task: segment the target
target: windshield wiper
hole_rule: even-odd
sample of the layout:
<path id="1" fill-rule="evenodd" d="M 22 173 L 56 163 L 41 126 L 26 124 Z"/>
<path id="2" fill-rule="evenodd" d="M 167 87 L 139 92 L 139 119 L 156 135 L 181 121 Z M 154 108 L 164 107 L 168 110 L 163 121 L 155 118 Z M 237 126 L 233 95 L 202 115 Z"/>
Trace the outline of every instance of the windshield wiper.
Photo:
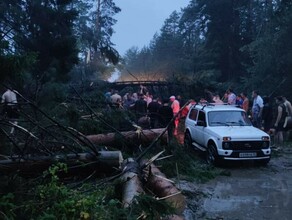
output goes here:
<path id="1" fill-rule="evenodd" d="M 220 122 L 216 121 L 217 122 L 211 122 L 212 125 L 215 124 L 221 125 L 230 126 L 229 124 L 224 122 Z"/>
<path id="2" fill-rule="evenodd" d="M 236 121 L 238 122 L 225 122 L 232 125 L 234 125 L 244 126 L 244 123 L 241 121 Z"/>

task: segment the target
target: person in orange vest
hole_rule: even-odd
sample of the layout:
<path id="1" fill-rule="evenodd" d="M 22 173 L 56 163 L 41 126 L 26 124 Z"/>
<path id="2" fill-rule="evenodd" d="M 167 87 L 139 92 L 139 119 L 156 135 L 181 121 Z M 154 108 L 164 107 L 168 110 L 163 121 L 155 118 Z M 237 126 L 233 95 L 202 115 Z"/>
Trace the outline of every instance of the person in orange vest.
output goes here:
<path id="1" fill-rule="evenodd" d="M 170 98 L 171 106 L 173 113 L 174 118 L 175 116 L 174 124 L 175 128 L 174 126 L 174 135 L 177 135 L 177 131 L 179 123 L 179 118 L 178 113 L 180 109 L 180 105 L 178 101 L 179 100 L 176 100 L 175 96 L 171 96 Z"/>

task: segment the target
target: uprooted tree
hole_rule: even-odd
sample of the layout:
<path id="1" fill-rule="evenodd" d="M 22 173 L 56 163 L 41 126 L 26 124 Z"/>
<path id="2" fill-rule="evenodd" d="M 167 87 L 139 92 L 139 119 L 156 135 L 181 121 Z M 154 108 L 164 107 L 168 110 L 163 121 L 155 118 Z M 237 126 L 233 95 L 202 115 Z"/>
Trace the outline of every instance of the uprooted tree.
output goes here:
<path id="1" fill-rule="evenodd" d="M 181 214 L 185 206 L 185 202 L 184 198 L 173 182 L 167 179 L 163 173 L 154 165 L 155 161 L 164 151 L 158 154 L 149 160 L 145 159 L 151 150 L 156 147 L 158 142 L 164 144 L 163 148 L 167 147 L 168 138 L 166 130 L 172 124 L 172 120 L 166 128 L 156 129 L 143 129 L 133 123 L 134 131 L 122 132 L 107 124 L 103 118 L 84 101 L 85 106 L 89 109 L 91 115 L 99 119 L 100 122 L 105 124 L 113 129 L 113 132 L 102 134 L 86 135 L 71 127 L 65 126 L 56 119 L 48 114 L 21 94 L 15 91 L 25 104 L 26 108 L 19 108 L 20 119 L 26 121 L 26 126 L 24 127 L 21 122 L 17 123 L 6 118 L 2 118 L 0 131 L 5 138 L 7 145 L 11 150 L 9 154 L 1 155 L 0 164 L 0 173 L 7 175 L 16 173 L 26 178 L 37 177 L 51 166 L 55 164 L 62 163 L 66 164 L 68 168 L 66 172 L 62 171 L 58 172 L 58 176 L 66 178 L 76 175 L 83 176 L 90 176 L 93 172 L 98 178 L 106 177 L 105 182 L 114 181 L 116 188 L 122 195 L 121 200 L 123 207 L 127 208 L 137 201 L 136 197 L 140 195 L 152 195 L 157 201 L 161 200 L 166 201 L 177 210 L 177 214 Z M 135 148 L 136 157 L 124 159 L 119 144 L 122 141 L 129 145 L 131 149 Z M 10 127 L 15 127 L 15 133 L 11 135 L 8 131 Z M 109 147 L 114 150 L 108 150 Z"/>

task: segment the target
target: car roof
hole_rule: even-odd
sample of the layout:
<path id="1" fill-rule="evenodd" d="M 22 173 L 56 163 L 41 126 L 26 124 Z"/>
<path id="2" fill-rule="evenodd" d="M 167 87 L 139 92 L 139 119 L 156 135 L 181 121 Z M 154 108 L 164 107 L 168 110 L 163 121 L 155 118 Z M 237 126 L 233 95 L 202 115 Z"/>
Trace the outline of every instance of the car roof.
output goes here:
<path id="1" fill-rule="evenodd" d="M 210 103 L 206 104 L 197 104 L 192 106 L 192 108 L 195 108 L 200 110 L 204 110 L 205 112 L 216 111 L 244 111 L 244 110 L 235 105 L 221 104 L 215 104 Z"/>

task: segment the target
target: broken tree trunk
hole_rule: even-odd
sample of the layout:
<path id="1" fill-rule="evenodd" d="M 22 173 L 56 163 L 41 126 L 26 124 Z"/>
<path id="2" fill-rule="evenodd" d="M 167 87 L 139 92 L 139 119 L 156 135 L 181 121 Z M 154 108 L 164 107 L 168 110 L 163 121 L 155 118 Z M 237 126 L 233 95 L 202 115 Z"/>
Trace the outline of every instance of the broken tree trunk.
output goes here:
<path id="1" fill-rule="evenodd" d="M 116 147 L 121 146 L 121 143 L 125 142 L 126 146 L 130 147 L 131 146 L 139 146 L 140 144 L 144 145 L 148 145 L 163 132 L 164 128 L 160 128 L 158 129 L 142 130 L 132 131 L 120 132 L 120 134 L 116 133 L 99 134 L 95 135 L 90 135 L 86 136 L 91 142 L 98 145 L 111 146 Z M 166 132 L 161 138 L 161 142 L 164 144 L 168 144 L 168 136 Z"/>
<path id="2" fill-rule="evenodd" d="M 87 170 L 96 170 L 101 173 L 114 171 L 114 168 L 119 168 L 123 160 L 122 153 L 119 151 L 99 151 L 97 156 L 93 154 L 87 153 L 69 154 L 50 156 L 28 156 L 20 157 L 16 156 L 9 158 L 0 160 L 0 173 L 7 174 L 18 172 L 21 174 L 30 176 L 33 175 L 37 175 L 45 170 L 50 166 L 55 163 L 61 162 L 67 164 L 69 171 L 74 172 L 82 169 Z"/>
<path id="3" fill-rule="evenodd" d="M 122 166 L 123 174 L 120 178 L 120 180 L 118 186 L 122 186 L 122 203 L 125 208 L 132 204 L 134 197 L 144 192 L 140 178 L 140 169 L 139 165 L 134 159 L 130 158 L 129 158 L 123 162 Z"/>
<path id="4" fill-rule="evenodd" d="M 155 195 L 159 197 L 158 199 L 164 199 L 172 205 L 177 210 L 177 214 L 182 214 L 185 208 L 186 204 L 185 197 L 181 194 L 180 190 L 178 190 L 172 181 L 166 178 L 166 176 L 153 164 L 151 164 L 148 168 L 148 174 L 147 183 L 146 185 L 148 189 L 152 191 Z"/>

